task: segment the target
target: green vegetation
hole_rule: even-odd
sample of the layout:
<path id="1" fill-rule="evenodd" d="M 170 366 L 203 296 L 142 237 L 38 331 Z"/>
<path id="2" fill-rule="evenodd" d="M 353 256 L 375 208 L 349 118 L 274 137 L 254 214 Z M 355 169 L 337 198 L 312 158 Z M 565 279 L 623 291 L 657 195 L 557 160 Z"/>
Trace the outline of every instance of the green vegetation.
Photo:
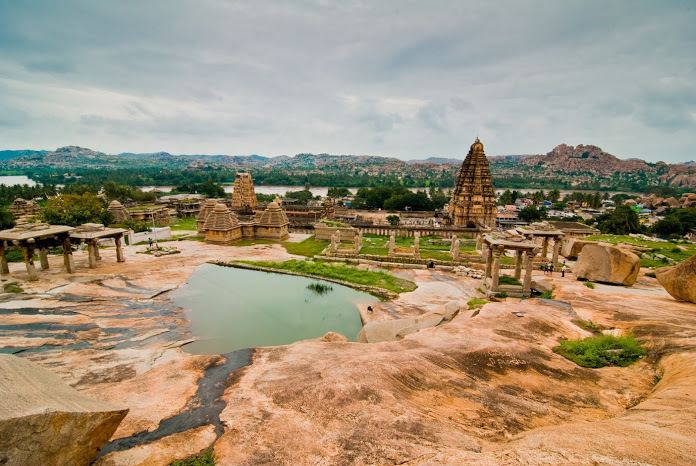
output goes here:
<path id="1" fill-rule="evenodd" d="M 554 297 L 553 293 L 551 290 L 547 290 L 543 292 L 542 292 L 540 296 L 541 299 L 553 299 Z"/>
<path id="2" fill-rule="evenodd" d="M 470 310 L 482 307 L 483 306 L 489 302 L 487 299 L 483 298 L 471 298 L 467 303 L 468 309 Z"/>
<path id="3" fill-rule="evenodd" d="M 494 295 L 495 298 L 504 299 L 508 297 L 508 294 L 505 292 L 499 292 Z"/>
<path id="4" fill-rule="evenodd" d="M 597 218 L 597 228 L 603 233 L 607 234 L 626 235 L 630 233 L 637 233 L 641 231 L 641 227 L 638 215 L 632 208 L 626 205 L 619 205 L 612 212 L 601 215 Z"/>
<path id="5" fill-rule="evenodd" d="M 344 187 L 332 187 L 328 189 L 327 196 L 335 199 L 344 197 L 352 195 L 348 188 Z"/>
<path id="6" fill-rule="evenodd" d="M 666 214 L 664 218 L 655 223 L 652 228 L 653 233 L 662 237 L 683 236 L 691 229 L 696 228 L 696 207 L 681 209 L 672 209 Z"/>
<path id="7" fill-rule="evenodd" d="M 315 282 L 310 284 L 305 287 L 310 290 L 319 295 L 327 294 L 328 293 L 332 291 L 333 291 L 333 287 L 329 285 L 321 283 Z"/>
<path id="8" fill-rule="evenodd" d="M 363 188 L 359 189 L 352 204 L 353 208 L 358 208 L 395 210 L 431 211 L 442 208 L 449 199 L 440 188 L 431 187 L 428 192 L 421 190 L 413 192 L 403 185 L 397 184 L 389 186 L 381 186 L 370 188 Z"/>
<path id="9" fill-rule="evenodd" d="M 44 221 L 51 224 L 76 226 L 86 223 L 101 223 L 107 225 L 111 223 L 111 214 L 106 209 L 105 200 L 92 193 L 85 193 L 83 194 L 65 194 L 61 196 L 51 198 L 47 201 L 42 213 Z"/>
<path id="10" fill-rule="evenodd" d="M 178 218 L 176 222 L 169 227 L 173 230 L 197 230 L 197 222 L 195 217 L 186 217 L 182 218 Z"/>
<path id="11" fill-rule="evenodd" d="M 679 244 L 679 247 L 675 247 L 675 243 L 663 241 L 653 241 L 636 238 L 626 235 L 611 235 L 603 234 L 588 237 L 587 240 L 607 242 L 613 244 L 618 244 L 623 243 L 651 249 L 651 253 L 660 254 L 677 262 L 683 261 L 696 254 L 696 244 L 690 243 Z M 661 267 L 667 265 L 664 261 L 647 258 L 641 258 L 640 262 L 642 267 Z"/>
<path id="12" fill-rule="evenodd" d="M 595 324 L 591 321 L 589 320 L 577 319 L 572 321 L 574 323 L 581 328 L 592 333 L 597 334 L 601 333 L 601 331 L 600 327 Z"/>
<path id="13" fill-rule="evenodd" d="M 298 204 L 302 205 L 306 205 L 310 200 L 315 199 L 315 196 L 307 189 L 297 191 L 292 191 L 286 192 L 285 197 L 289 199 L 294 199 Z M 320 198 L 316 195 L 316 199 Z"/>
<path id="14" fill-rule="evenodd" d="M 214 466 L 215 464 L 212 448 L 209 448 L 198 454 L 191 457 L 185 459 L 172 462 L 169 466 Z"/>
<path id="15" fill-rule="evenodd" d="M 313 236 L 299 242 L 284 242 L 282 243 L 289 254 L 300 255 L 308 257 L 312 257 L 319 254 L 329 245 L 329 241 L 325 240 L 318 240 Z"/>
<path id="16" fill-rule="evenodd" d="M 595 289 L 595 283 L 591 281 L 586 281 L 585 283 L 584 281 L 584 286 L 585 286 L 590 289 Z"/>
<path id="17" fill-rule="evenodd" d="M 443 242 L 441 238 L 434 236 L 422 236 L 420 243 L 420 254 L 423 259 L 444 260 L 453 260 L 450 251 L 450 244 Z M 388 236 L 368 235 L 363 235 L 363 246 L 360 252 L 363 254 L 368 254 L 384 256 L 388 256 Z M 413 248 L 414 240 L 410 237 L 395 237 L 395 247 L 407 249 Z M 460 253 L 471 254 L 475 251 L 475 242 L 460 241 Z"/>
<path id="18" fill-rule="evenodd" d="M 605 335 L 600 335 L 578 340 L 563 340 L 553 351 L 583 367 L 596 368 L 607 366 L 616 366 L 625 367 L 630 365 L 647 353 L 632 335 L 620 337 Z"/>
<path id="19" fill-rule="evenodd" d="M 530 222 L 528 223 L 536 222 L 543 219 L 547 217 L 547 210 L 543 207 L 537 208 L 536 206 L 532 205 L 522 208 L 519 212 L 519 218 L 521 221 Z"/>
<path id="20" fill-rule="evenodd" d="M 3 285 L 3 291 L 7 293 L 21 293 L 24 291 L 23 289 L 18 283 L 14 282 L 10 282 Z"/>
<path id="21" fill-rule="evenodd" d="M 507 275 L 500 275 L 499 278 L 499 284 L 506 285 L 519 285 L 521 286 L 522 284 L 519 279 L 517 279 L 514 277 Z"/>
<path id="22" fill-rule="evenodd" d="M 174 194 L 178 193 L 191 194 L 202 194 L 212 198 L 224 198 L 226 194 L 223 187 L 211 179 L 209 179 L 201 183 L 184 183 L 175 187 L 172 192 Z"/>
<path id="23" fill-rule="evenodd" d="M 387 221 L 390 225 L 395 226 L 399 225 L 400 221 L 400 217 L 397 215 L 388 215 L 386 218 Z"/>
<path id="24" fill-rule="evenodd" d="M 416 284 L 412 282 L 384 272 L 367 271 L 358 269 L 347 265 L 313 261 L 297 260 L 289 260 L 283 262 L 261 261 L 243 261 L 243 263 L 278 270 L 282 270 L 348 282 L 361 285 L 377 287 L 398 293 L 416 290 Z"/>

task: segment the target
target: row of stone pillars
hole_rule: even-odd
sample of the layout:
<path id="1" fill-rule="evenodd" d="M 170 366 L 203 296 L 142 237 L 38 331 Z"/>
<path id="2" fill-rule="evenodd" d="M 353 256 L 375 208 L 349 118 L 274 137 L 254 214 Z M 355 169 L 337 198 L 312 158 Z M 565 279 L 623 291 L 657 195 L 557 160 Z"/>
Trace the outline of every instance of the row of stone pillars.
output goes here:
<path id="1" fill-rule="evenodd" d="M 28 280 L 35 281 L 39 278 L 37 270 L 33 260 L 34 252 L 38 249 L 39 260 L 41 269 L 47 271 L 50 267 L 48 257 L 48 249 L 45 247 L 37 247 L 30 244 L 24 245 L 18 245 L 21 251 L 28 276 Z M 74 260 L 72 252 L 72 245 L 69 239 L 65 239 L 62 244 L 64 265 L 66 273 L 74 273 L 75 269 Z M 96 268 L 97 261 L 101 260 L 97 240 L 92 240 L 87 243 L 89 268 Z M 9 265 L 5 254 L 7 249 L 4 241 L 0 243 L 0 274 L 5 275 L 9 274 Z M 125 262 L 122 245 L 122 237 L 116 237 L 115 239 L 117 262 Z"/>
<path id="2" fill-rule="evenodd" d="M 503 246 L 495 245 L 491 247 L 484 247 L 484 252 L 486 259 L 485 279 L 490 279 L 490 291 L 495 292 L 499 292 L 500 260 L 506 250 Z M 516 257 L 514 277 L 519 280 L 521 278 L 523 264 L 525 268 L 525 273 L 522 287 L 523 295 L 528 296 L 531 294 L 531 288 L 533 268 L 533 259 L 536 254 L 535 250 L 518 250 L 516 252 Z"/>

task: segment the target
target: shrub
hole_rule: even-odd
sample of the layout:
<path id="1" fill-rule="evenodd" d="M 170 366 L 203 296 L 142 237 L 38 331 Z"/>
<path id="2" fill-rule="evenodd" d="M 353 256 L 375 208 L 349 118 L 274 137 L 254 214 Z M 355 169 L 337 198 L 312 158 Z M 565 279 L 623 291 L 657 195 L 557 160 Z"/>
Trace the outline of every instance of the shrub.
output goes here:
<path id="1" fill-rule="evenodd" d="M 333 290 L 333 287 L 329 285 L 321 283 L 315 282 L 315 283 L 308 284 L 306 288 L 310 290 L 319 295 L 322 295 L 328 293 Z"/>
<path id="2" fill-rule="evenodd" d="M 607 335 L 599 335 L 579 340 L 569 340 L 561 341 L 559 345 L 555 347 L 553 351 L 583 367 L 596 368 L 607 366 L 616 366 L 625 367 L 630 365 L 647 353 L 632 335 L 618 337 Z"/>
<path id="3" fill-rule="evenodd" d="M 494 295 L 495 297 L 500 299 L 504 299 L 508 297 L 508 294 L 505 292 L 499 292 Z"/>
<path id="4" fill-rule="evenodd" d="M 175 461 L 170 464 L 170 466 L 214 466 L 215 464 L 212 447 L 198 454 L 183 460 Z"/>
<path id="5" fill-rule="evenodd" d="M 471 298 L 467 303 L 468 309 L 473 309 L 481 307 L 489 302 L 487 300 L 483 298 Z"/>
<path id="6" fill-rule="evenodd" d="M 547 290 L 543 292 L 542 292 L 540 296 L 541 299 L 553 299 L 553 293 L 551 290 Z"/>
<path id="7" fill-rule="evenodd" d="M 591 281 L 586 281 L 585 283 L 584 281 L 584 286 L 591 289 L 595 289 L 595 283 Z"/>
<path id="8" fill-rule="evenodd" d="M 596 324 L 589 320 L 588 320 L 576 319 L 578 320 L 573 320 L 573 324 L 574 323 L 581 328 L 587 331 L 597 334 L 599 334 L 601 331 L 600 327 L 596 325 Z"/>

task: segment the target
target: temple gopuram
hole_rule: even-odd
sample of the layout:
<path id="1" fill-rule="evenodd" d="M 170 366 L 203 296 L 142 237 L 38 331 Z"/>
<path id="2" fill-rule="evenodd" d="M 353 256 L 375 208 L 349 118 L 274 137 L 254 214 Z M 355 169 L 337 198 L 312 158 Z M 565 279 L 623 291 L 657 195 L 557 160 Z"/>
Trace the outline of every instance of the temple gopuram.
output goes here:
<path id="1" fill-rule="evenodd" d="M 257 201 L 254 189 L 252 177 L 250 173 L 237 173 L 234 181 L 231 206 L 232 210 L 247 213 L 252 213 L 257 206 Z"/>
<path id="2" fill-rule="evenodd" d="M 458 227 L 471 228 L 496 228 L 496 205 L 488 159 L 485 154 L 483 145 L 477 137 L 460 168 L 456 185 L 449 205 L 448 212 L 451 225 Z"/>

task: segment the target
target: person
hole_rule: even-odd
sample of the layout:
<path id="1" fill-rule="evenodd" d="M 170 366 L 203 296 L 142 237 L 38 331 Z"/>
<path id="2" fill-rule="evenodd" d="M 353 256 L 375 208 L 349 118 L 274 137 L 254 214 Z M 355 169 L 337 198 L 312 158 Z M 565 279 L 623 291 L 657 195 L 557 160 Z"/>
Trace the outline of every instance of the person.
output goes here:
<path id="1" fill-rule="evenodd" d="M 368 312 L 372 313 L 373 311 L 373 310 L 372 306 L 368 306 L 367 309 Z"/>
<path id="2" fill-rule="evenodd" d="M 431 259 L 427 264 L 427 268 L 432 269 L 430 268 L 434 268 L 434 263 Z"/>
<path id="3" fill-rule="evenodd" d="M 149 248 L 152 249 L 153 243 L 153 241 L 151 237 L 149 237 L 148 240 L 149 244 Z"/>
<path id="4" fill-rule="evenodd" d="M 565 275 L 567 268 L 565 261 L 564 262 L 561 269 L 561 276 L 564 277 L 565 277 Z"/>

